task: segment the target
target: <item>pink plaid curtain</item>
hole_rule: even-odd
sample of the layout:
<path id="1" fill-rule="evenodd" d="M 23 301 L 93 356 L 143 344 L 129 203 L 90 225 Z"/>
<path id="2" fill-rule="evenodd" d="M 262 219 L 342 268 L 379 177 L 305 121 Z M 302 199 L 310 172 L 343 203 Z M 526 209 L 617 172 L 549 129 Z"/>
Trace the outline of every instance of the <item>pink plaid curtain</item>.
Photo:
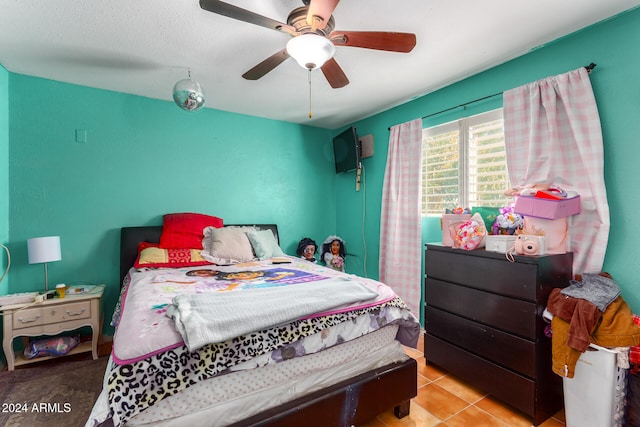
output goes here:
<path id="1" fill-rule="evenodd" d="M 607 245 L 610 225 L 609 212 L 603 173 L 603 143 L 599 116 L 590 80 L 586 68 L 582 68 L 560 75 L 546 78 L 505 92 L 503 96 L 504 102 L 504 123 L 508 169 L 512 186 L 540 183 L 554 183 L 566 190 L 576 191 L 581 197 L 581 213 L 569 218 L 569 234 L 570 248 L 574 255 L 573 273 L 593 273 L 601 271 Z"/>
<path id="2" fill-rule="evenodd" d="M 380 237 L 380 280 L 393 288 L 398 295 L 403 299 L 416 316 L 419 316 L 421 303 L 421 285 L 422 281 L 421 250 L 422 237 L 420 204 L 421 190 L 421 164 L 422 120 L 418 119 L 391 128 L 387 161 L 384 178 L 382 199 Z"/>

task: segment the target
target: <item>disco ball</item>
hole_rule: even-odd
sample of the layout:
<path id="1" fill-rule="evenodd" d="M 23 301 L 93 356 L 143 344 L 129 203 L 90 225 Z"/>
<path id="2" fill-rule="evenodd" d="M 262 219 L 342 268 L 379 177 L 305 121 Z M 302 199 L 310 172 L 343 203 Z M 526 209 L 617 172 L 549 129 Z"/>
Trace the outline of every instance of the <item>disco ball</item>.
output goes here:
<path id="1" fill-rule="evenodd" d="M 205 104 L 205 96 L 204 92 L 199 84 L 189 78 L 178 81 L 174 86 L 173 91 L 173 98 L 176 104 L 182 109 L 188 111 L 196 111 L 202 108 Z"/>

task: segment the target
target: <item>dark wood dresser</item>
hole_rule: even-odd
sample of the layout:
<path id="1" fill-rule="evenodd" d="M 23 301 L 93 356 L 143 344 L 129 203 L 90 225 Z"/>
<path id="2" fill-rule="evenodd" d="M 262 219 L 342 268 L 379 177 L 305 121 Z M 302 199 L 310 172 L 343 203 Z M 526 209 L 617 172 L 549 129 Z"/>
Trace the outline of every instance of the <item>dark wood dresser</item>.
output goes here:
<path id="1" fill-rule="evenodd" d="M 427 363 L 433 363 L 530 416 L 534 425 L 540 424 L 563 407 L 562 378 L 551 371 L 551 339 L 544 334 L 546 323 L 542 317 L 551 289 L 567 287 L 572 277 L 572 253 L 534 257 L 516 256 L 514 263 L 509 262 L 504 254 L 482 250 L 468 251 L 435 245 L 427 244 L 425 254 L 425 327 L 424 352 Z"/>

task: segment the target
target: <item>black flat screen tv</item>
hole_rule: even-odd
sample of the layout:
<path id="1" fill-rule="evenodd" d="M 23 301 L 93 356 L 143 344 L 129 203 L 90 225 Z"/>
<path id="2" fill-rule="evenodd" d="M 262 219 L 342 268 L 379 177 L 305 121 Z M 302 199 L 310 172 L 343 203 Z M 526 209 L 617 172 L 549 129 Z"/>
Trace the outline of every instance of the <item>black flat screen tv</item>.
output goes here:
<path id="1" fill-rule="evenodd" d="M 352 126 L 333 138 L 333 144 L 334 154 L 336 173 L 340 173 L 354 170 L 358 168 L 360 161 L 360 148 L 358 135 L 355 127 Z"/>

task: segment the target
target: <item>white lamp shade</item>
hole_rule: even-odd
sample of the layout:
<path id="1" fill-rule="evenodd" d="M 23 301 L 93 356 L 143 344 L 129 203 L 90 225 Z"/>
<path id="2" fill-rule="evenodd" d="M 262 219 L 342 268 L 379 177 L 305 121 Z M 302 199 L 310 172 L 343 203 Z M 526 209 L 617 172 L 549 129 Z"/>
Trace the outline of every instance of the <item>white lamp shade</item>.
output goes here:
<path id="1" fill-rule="evenodd" d="M 293 38 L 287 43 L 286 48 L 288 54 L 296 60 L 301 67 L 310 70 L 314 70 L 322 66 L 326 61 L 330 59 L 335 55 L 336 49 L 332 42 L 325 37 L 315 34 L 304 34 Z"/>
<path id="2" fill-rule="evenodd" d="M 47 237 L 43 237 L 28 239 L 27 243 L 28 247 L 28 260 L 29 264 L 52 262 L 61 260 L 60 236 L 49 236 Z"/>

